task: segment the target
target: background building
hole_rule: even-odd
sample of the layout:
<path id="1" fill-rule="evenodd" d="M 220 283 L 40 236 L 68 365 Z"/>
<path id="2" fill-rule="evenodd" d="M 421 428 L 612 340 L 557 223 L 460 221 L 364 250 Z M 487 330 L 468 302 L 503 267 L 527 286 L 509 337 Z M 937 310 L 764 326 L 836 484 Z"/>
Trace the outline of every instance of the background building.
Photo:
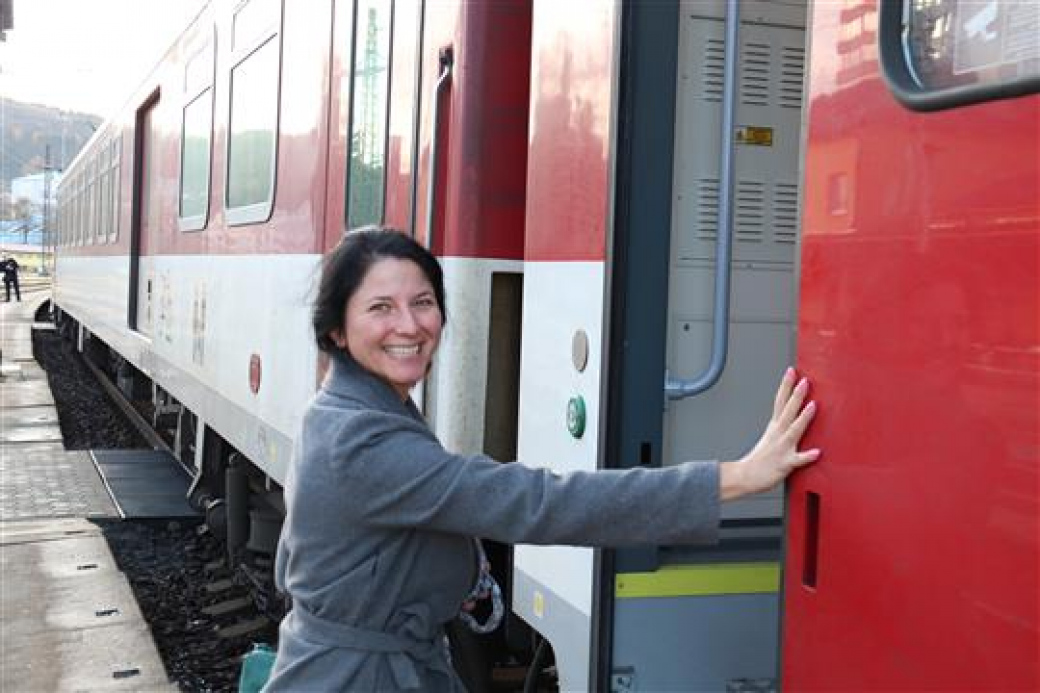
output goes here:
<path id="1" fill-rule="evenodd" d="M 14 201 L 22 199 L 28 200 L 33 206 L 43 207 L 47 184 L 47 174 L 42 172 L 11 179 L 11 196 Z M 50 195 L 49 204 L 53 207 L 56 202 L 56 191 L 62 177 L 62 173 L 52 172 L 50 176 Z"/>

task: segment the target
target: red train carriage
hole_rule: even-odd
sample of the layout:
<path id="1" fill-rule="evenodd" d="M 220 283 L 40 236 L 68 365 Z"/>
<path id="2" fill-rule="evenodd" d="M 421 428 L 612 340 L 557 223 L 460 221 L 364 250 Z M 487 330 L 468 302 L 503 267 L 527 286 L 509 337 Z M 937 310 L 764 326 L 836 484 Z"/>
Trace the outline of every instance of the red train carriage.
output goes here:
<path id="1" fill-rule="evenodd" d="M 171 424 L 176 452 L 197 477 L 193 497 L 226 523 L 231 551 L 239 562 L 272 549 L 281 506 L 279 492 L 295 427 L 322 369 L 307 334 L 307 301 L 322 253 L 350 228 L 383 221 L 427 241 L 444 262 L 452 317 L 436 369 L 417 396 L 446 446 L 566 471 L 738 456 L 752 442 L 768 410 L 773 383 L 792 361 L 813 379 L 822 410 L 811 436 L 826 456 L 787 489 L 726 507 L 718 547 L 642 547 L 616 552 L 557 547 L 500 547 L 494 562 L 511 589 L 513 612 L 550 646 L 561 690 L 788 690 L 1034 689 L 1038 688 L 1038 339 L 1037 335 L 1039 14 L 1031 2 L 899 1 L 795 2 L 457 2 L 248 0 L 207 5 L 121 114 L 105 125 L 64 177 L 55 300 L 87 351 Z"/>

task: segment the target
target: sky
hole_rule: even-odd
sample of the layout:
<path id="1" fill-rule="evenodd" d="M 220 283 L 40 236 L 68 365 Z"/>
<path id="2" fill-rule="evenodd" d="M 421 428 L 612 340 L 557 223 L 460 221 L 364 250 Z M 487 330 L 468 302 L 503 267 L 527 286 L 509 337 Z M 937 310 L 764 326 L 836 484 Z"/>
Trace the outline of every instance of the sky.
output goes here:
<path id="1" fill-rule="evenodd" d="M 175 38 L 195 15 L 204 0 L 13 0 L 13 29 L 7 32 L 6 41 L 0 42 L 0 93 L 6 98 L 92 114 L 105 118 L 115 113 L 152 69 Z"/>

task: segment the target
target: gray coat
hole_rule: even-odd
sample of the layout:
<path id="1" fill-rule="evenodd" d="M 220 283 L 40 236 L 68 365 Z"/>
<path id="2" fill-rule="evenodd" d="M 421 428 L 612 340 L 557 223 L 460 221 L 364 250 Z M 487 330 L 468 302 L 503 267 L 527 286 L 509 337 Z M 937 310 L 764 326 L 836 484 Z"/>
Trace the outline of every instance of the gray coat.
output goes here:
<path id="1" fill-rule="evenodd" d="M 346 356 L 335 356 L 329 378 L 306 412 L 285 486 L 287 514 L 276 558 L 276 584 L 292 597 L 293 609 L 281 624 L 278 654 L 266 691 L 465 691 L 449 662 L 442 625 L 454 618 L 479 573 L 472 536 L 508 543 L 558 544 L 592 546 L 710 542 L 716 538 L 718 519 L 718 468 L 716 463 L 689 463 L 672 468 L 578 472 L 565 475 L 516 463 L 503 464 L 481 455 L 456 455 L 444 450 L 409 400 L 406 404 L 386 383 L 363 370 Z"/>

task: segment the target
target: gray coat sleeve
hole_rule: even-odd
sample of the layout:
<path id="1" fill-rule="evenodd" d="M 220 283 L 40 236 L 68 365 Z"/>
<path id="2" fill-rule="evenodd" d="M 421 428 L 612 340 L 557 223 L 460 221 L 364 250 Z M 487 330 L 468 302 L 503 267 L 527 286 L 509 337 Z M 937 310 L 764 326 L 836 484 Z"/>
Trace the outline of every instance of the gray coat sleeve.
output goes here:
<path id="1" fill-rule="evenodd" d="M 465 456 L 448 453 L 421 423 L 383 412 L 363 411 L 330 418 L 331 435 L 314 437 L 328 447 L 317 454 L 331 455 L 330 464 L 339 469 L 356 521 L 375 527 L 417 527 L 477 536 L 508 543 L 555 544 L 610 547 L 662 543 L 704 543 L 716 541 L 719 511 L 718 463 L 694 462 L 661 469 L 606 470 L 560 474 L 544 468 L 531 468 L 519 463 L 501 463 L 482 455 Z"/>

